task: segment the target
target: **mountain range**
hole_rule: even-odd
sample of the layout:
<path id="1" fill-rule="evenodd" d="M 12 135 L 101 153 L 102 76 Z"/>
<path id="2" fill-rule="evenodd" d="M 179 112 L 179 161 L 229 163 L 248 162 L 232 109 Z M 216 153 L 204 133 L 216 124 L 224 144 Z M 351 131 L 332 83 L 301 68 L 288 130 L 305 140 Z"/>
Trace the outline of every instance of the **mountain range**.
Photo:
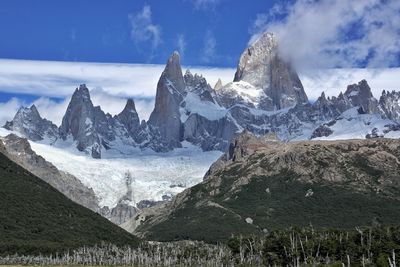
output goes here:
<path id="1" fill-rule="evenodd" d="M 282 140 L 337 139 L 383 137 L 400 137 L 400 93 L 393 91 L 383 91 L 378 101 L 372 94 L 367 81 L 363 80 L 356 84 L 349 85 L 345 91 L 337 96 L 326 97 L 324 93 L 314 102 L 310 103 L 295 68 L 279 55 L 279 45 L 274 35 L 270 33 L 265 33 L 245 50 L 241 55 L 233 81 L 224 85 L 219 81 L 213 89 L 201 75 L 193 74 L 188 69 L 183 75 L 178 52 L 174 52 L 169 59 L 157 85 L 155 106 L 148 121 L 140 121 L 133 99 L 128 99 L 126 105 L 118 115 L 113 116 L 92 103 L 89 90 L 85 84 L 80 85 L 73 94 L 65 114 L 59 127 L 41 116 L 34 105 L 28 108 L 23 107 L 18 111 L 13 120 L 4 124 L 6 129 L 18 132 L 30 140 L 44 142 L 55 146 L 65 143 L 73 144 L 79 151 L 83 151 L 95 158 L 101 158 L 104 151 L 114 150 L 128 155 L 131 148 L 152 149 L 158 152 L 164 152 L 181 147 L 183 141 L 187 141 L 206 150 L 217 150 L 226 151 L 234 137 L 245 129 L 257 135 L 273 132 Z M 348 124 L 354 124 L 355 121 L 358 129 L 349 128 Z"/>
<path id="2" fill-rule="evenodd" d="M 315 203 L 303 203 L 303 189 L 324 192 L 330 185 L 337 189 L 325 192 L 329 195 L 340 191 L 337 197 L 317 200 L 330 204 L 355 198 L 368 205 L 377 205 L 388 199 L 396 204 L 398 192 L 392 192 L 388 184 L 382 185 L 379 179 L 387 173 L 383 161 L 388 153 L 394 158 L 398 156 L 393 149 L 397 141 L 378 141 L 382 137 L 400 139 L 400 92 L 384 90 L 378 100 L 374 97 L 366 80 L 348 86 L 339 96 L 326 97 L 324 92 L 314 103 L 310 101 L 294 67 L 280 56 L 278 42 L 273 34 L 265 33 L 242 53 L 232 82 L 223 85 L 220 79 L 213 88 L 202 75 L 182 71 L 179 54 L 175 52 L 171 55 L 158 81 L 154 109 L 147 121 L 140 121 L 133 99 L 128 99 L 121 112 L 114 116 L 93 105 L 88 87 L 82 83 L 74 92 L 59 127 L 41 116 L 35 106 L 20 108 L 12 120 L 4 124 L 5 128 L 27 139 L 58 150 L 38 155 L 27 140 L 12 134 L 0 139 L 10 159 L 52 186 L 71 200 L 97 213 L 128 230 L 147 238 L 165 240 L 188 238 L 216 241 L 224 239 L 239 228 L 253 233 L 257 230 L 288 224 L 294 217 L 281 216 L 285 211 L 274 205 L 268 207 L 272 213 L 260 215 L 241 211 L 245 205 L 241 198 L 247 199 L 246 191 L 255 192 L 253 186 L 263 184 L 265 177 L 280 191 L 294 194 L 296 199 L 289 200 L 279 195 L 274 203 L 285 203 L 291 213 L 302 203 L 324 219 L 310 218 L 297 221 L 302 225 L 311 222 L 321 226 L 337 226 L 336 220 L 328 222 Z M 193 177 L 184 177 L 184 181 L 161 177 L 177 174 L 154 172 L 135 183 L 135 179 L 144 172 L 131 176 L 127 163 L 96 170 L 104 173 L 102 177 L 92 175 L 94 164 L 79 172 L 70 172 L 77 166 L 69 158 L 57 165 L 52 157 L 63 157 L 59 150 L 80 151 L 95 159 L 105 158 L 108 152 L 130 158 L 137 150 L 150 151 L 161 156 L 176 149 L 187 148 L 187 143 L 203 151 L 223 151 L 225 155 L 210 167 L 204 182 L 179 194 L 169 203 L 171 196 L 187 188 L 186 182 Z M 206 238 L 201 226 L 210 223 L 203 218 L 219 220 L 219 216 L 228 216 L 232 229 L 225 231 L 215 228 L 215 239 Z M 265 170 L 266 166 L 252 167 L 261 164 L 261 159 L 269 156 L 285 159 L 278 174 Z M 383 148 L 382 158 L 363 157 L 355 152 L 362 149 L 372 154 L 376 145 Z M 327 160 L 333 162 L 344 154 L 349 156 L 350 162 L 345 158 L 332 167 L 335 175 L 331 177 L 322 170 L 328 166 Z M 379 210 L 370 208 L 363 218 L 370 221 L 381 217 L 391 222 L 391 218 L 386 210 L 382 216 L 372 216 Z M 370 139 L 374 140 L 325 143 L 321 141 L 304 142 L 310 140 L 340 140 L 344 139 Z M 343 163 L 354 173 L 365 172 L 364 176 L 356 178 L 340 168 Z M 301 176 L 309 170 L 298 158 L 305 161 L 310 157 L 310 177 Z M 387 167 L 393 177 L 397 177 L 396 165 L 393 161 Z M 139 190 L 154 190 L 157 194 L 137 194 Z M 350 205 L 349 210 L 356 215 L 358 206 Z M 176 229 L 170 226 L 175 223 L 189 227 Z M 243 196 L 226 188 L 237 187 Z M 355 188 L 365 188 L 363 192 L 350 193 Z M 256 147 L 269 148 L 271 152 L 259 151 Z M 229 186 L 225 187 L 226 177 L 232 177 Z M 288 186 L 296 187 L 295 193 L 287 191 Z M 391 186 L 398 188 L 397 180 L 393 178 Z M 250 172 L 245 176 L 240 176 L 242 169 Z M 317 180 L 313 178 L 323 174 L 325 179 Z M 255 206 L 263 206 L 255 200 L 251 200 Z M 264 192 L 260 192 L 258 199 L 264 199 Z M 350 226 L 361 222 L 355 218 Z M 113 171 L 116 166 L 127 169 Z M 254 224 L 242 220 L 249 217 Z M 274 139 L 265 142 L 265 135 Z M 372 193 L 366 198 L 363 194 L 367 191 Z M 221 153 L 211 156 L 214 161 Z M 365 166 L 361 164 L 363 160 L 370 162 Z M 114 188 L 111 184 L 117 184 L 122 188 Z M 280 146 L 289 150 L 279 151 Z M 293 168 L 293 161 L 300 166 Z M 259 157 L 258 161 L 252 161 L 253 157 Z M 259 225 L 255 219 L 261 216 Z M 266 220 L 273 215 L 274 221 Z M 380 163 L 377 168 L 369 166 Z M 339 181 L 334 181 L 338 177 L 344 178 Z M 349 183 L 352 187 L 342 187 Z M 324 154 L 320 159 L 318 153 Z"/>

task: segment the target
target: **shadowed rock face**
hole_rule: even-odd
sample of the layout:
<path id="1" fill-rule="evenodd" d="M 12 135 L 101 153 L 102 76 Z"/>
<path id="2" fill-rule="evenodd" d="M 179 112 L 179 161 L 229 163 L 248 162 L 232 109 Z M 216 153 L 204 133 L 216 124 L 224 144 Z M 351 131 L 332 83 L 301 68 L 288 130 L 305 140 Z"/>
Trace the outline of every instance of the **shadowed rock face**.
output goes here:
<path id="1" fill-rule="evenodd" d="M 62 121 L 60 128 L 60 136 L 65 140 L 70 134 L 76 142 L 77 140 L 77 147 L 81 152 L 90 148 L 92 157 L 97 158 L 101 158 L 101 145 L 99 137 L 96 132 L 95 121 L 100 120 L 104 121 L 105 114 L 98 110 L 96 111 L 91 100 L 88 88 L 83 84 L 76 89 L 72 97 Z M 107 128 L 107 125 L 103 126 Z"/>
<path id="2" fill-rule="evenodd" d="M 130 135 L 131 137 L 135 137 L 140 127 L 140 122 L 139 117 L 137 113 L 133 99 L 128 99 L 127 103 L 125 107 L 122 112 L 117 115 L 116 118 L 123 124 Z"/>
<path id="3" fill-rule="evenodd" d="M 382 93 L 382 95 L 379 100 L 379 104 L 386 118 L 400 122 L 400 92 L 393 91 L 389 92 L 384 90 Z"/>
<path id="4" fill-rule="evenodd" d="M 242 81 L 248 82 L 255 87 L 263 89 L 267 97 L 261 100 L 262 104 L 261 107 L 266 110 L 270 110 L 281 109 L 308 102 L 308 99 L 301 82 L 296 72 L 289 63 L 285 62 L 278 54 L 278 44 L 274 35 L 270 33 L 265 33 L 242 53 L 237 68 L 234 79 L 235 82 Z"/>
<path id="5" fill-rule="evenodd" d="M 369 114 L 379 113 L 378 102 L 374 97 L 368 84 L 366 80 L 362 80 L 357 84 L 348 85 L 347 89 L 344 95 L 348 98 L 352 106 L 357 106 L 361 107 L 364 111 L 365 112 Z"/>
<path id="6" fill-rule="evenodd" d="M 168 60 L 167 64 L 158 82 L 155 103 L 155 107 L 149 118 L 148 125 L 154 131 L 159 133 L 161 142 L 165 142 L 166 148 L 180 147 L 180 141 L 182 141 L 182 127 L 180 117 L 179 106 L 183 98 L 183 94 L 185 90 L 185 85 L 180 64 L 180 58 L 178 53 L 174 52 Z"/>

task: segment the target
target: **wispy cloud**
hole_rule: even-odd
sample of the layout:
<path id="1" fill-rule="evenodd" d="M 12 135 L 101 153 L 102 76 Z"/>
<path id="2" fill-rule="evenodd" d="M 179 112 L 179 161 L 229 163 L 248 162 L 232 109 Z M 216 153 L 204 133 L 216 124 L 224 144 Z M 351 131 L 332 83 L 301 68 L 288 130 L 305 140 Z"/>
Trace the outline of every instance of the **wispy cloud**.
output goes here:
<path id="1" fill-rule="evenodd" d="M 177 41 L 176 45 L 182 59 L 183 58 L 185 53 L 187 42 L 186 44 L 185 36 L 183 34 L 179 34 L 177 38 Z"/>
<path id="2" fill-rule="evenodd" d="M 91 91 L 92 100 L 95 105 L 100 105 L 104 111 L 114 115 L 118 114 L 124 107 L 128 97 L 133 98 L 138 112 L 141 119 L 147 119 L 154 107 L 157 82 L 165 65 L 108 64 L 73 62 L 58 62 L 15 60 L 0 60 L 0 92 L 15 93 L 16 97 L 4 103 L 0 103 L 0 125 L 4 125 L 6 120 L 10 120 L 21 105 L 29 106 L 33 103 L 37 106 L 41 115 L 59 125 L 73 91 L 81 83 L 86 83 Z M 379 97 L 382 90 L 400 90 L 400 68 L 392 68 L 388 69 L 336 69 L 322 70 L 310 72 L 300 70 L 299 74 L 309 98 L 315 100 L 324 91 L 330 96 L 335 95 L 344 90 L 348 84 L 356 83 L 362 79 L 366 79 L 370 85 L 375 96 Z M 202 74 L 213 87 L 219 78 L 226 83 L 232 81 L 235 69 L 231 68 L 219 68 L 183 66 L 183 69 L 189 68 L 194 73 Z M 27 102 L 18 98 L 20 94 L 37 95 L 38 99 L 32 102 Z M 53 100 L 54 96 L 59 100 Z"/>
<path id="3" fill-rule="evenodd" d="M 214 10 L 219 3 L 220 5 L 221 0 L 191 0 L 193 3 L 195 8 L 201 10 L 199 9 L 208 10 Z"/>
<path id="4" fill-rule="evenodd" d="M 76 30 L 75 29 L 71 29 L 70 34 L 70 38 L 72 42 L 75 42 L 77 37 Z"/>
<path id="5" fill-rule="evenodd" d="M 51 121 L 57 125 L 61 124 L 62 117 L 65 113 L 69 102 L 70 101 L 70 97 L 65 98 L 61 101 L 56 101 L 48 97 L 41 97 L 31 103 L 23 103 L 23 106 L 30 106 L 34 103 L 42 117 L 47 119 Z"/>
<path id="6" fill-rule="evenodd" d="M 150 61 L 156 49 L 162 42 L 161 35 L 161 26 L 153 23 L 152 18 L 152 13 L 150 5 L 145 5 L 141 11 L 135 14 L 128 15 L 129 20 L 131 25 L 131 38 L 138 48 L 141 49 L 143 44 L 146 45 L 150 44 L 151 46 L 150 52 L 151 50 Z M 146 46 L 146 50 L 149 48 Z"/>
<path id="7" fill-rule="evenodd" d="M 393 90 L 400 91 L 400 82 L 398 78 L 400 75 L 400 68 L 387 68 L 383 69 L 363 68 L 352 69 L 344 68 L 338 69 L 321 69 L 312 71 L 300 72 L 299 75 L 307 94 L 310 100 L 316 100 L 320 95 L 324 91 L 327 96 L 337 96 L 341 91 L 344 92 L 349 84 L 357 83 L 363 79 L 366 79 L 371 88 L 373 95 L 379 99 L 383 90 Z"/>
<path id="8" fill-rule="evenodd" d="M 213 61 L 211 60 L 215 60 L 216 52 L 216 48 L 217 42 L 212 32 L 211 31 L 207 31 L 204 38 L 204 42 L 202 54 L 201 59 L 204 63 L 209 63 Z"/>
<path id="9" fill-rule="evenodd" d="M 250 30 L 252 34 L 251 42 L 263 31 L 270 31 L 275 33 L 279 38 L 281 54 L 291 61 L 299 68 L 311 68 L 356 67 L 360 66 L 369 67 L 378 67 L 397 66 L 400 53 L 400 24 L 396 22 L 400 20 L 400 0 L 367 0 L 363 1 L 329 0 L 316 1 L 312 0 L 297 0 L 293 2 L 284 1 L 284 4 L 278 4 L 271 10 L 264 14 L 259 14 L 255 20 Z"/>
<path id="10" fill-rule="evenodd" d="M 6 123 L 4 122 L 9 121 L 12 119 L 19 108 L 19 107 L 24 104 L 17 98 L 13 98 L 6 102 L 0 103 L 0 127 L 1 127 Z"/>
<path id="11" fill-rule="evenodd" d="M 133 98 L 138 112 L 141 119 L 147 119 L 154 107 L 157 82 L 165 66 L 164 65 L 124 64 L 69 62 L 34 61 L 22 60 L 0 60 L 0 92 L 15 93 L 16 97 L 20 94 L 39 96 L 37 100 L 33 102 L 37 107 L 41 115 L 59 125 L 73 91 L 80 83 L 86 83 L 91 92 L 92 100 L 95 105 L 100 105 L 104 111 L 114 115 L 118 114 L 124 107 L 128 97 Z M 233 80 L 234 69 L 226 68 L 189 67 L 193 73 L 198 73 L 203 75 L 212 86 L 220 78 L 225 81 Z M 0 125 L 4 124 L 5 120 L 10 120 L 21 105 L 30 106 L 32 102 L 26 102 L 19 99 L 13 99 L 5 103 L 0 103 Z M 54 97 L 64 100 L 54 101 Z"/>

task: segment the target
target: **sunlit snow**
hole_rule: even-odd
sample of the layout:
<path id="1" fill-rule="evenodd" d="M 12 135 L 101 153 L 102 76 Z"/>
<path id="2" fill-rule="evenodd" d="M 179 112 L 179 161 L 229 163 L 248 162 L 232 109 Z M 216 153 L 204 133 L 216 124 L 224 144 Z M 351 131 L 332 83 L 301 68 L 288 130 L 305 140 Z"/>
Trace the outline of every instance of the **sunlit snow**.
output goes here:
<path id="1" fill-rule="evenodd" d="M 127 190 L 125 180 L 125 173 L 129 171 L 133 179 L 132 185 L 133 196 L 133 200 L 130 204 L 134 205 L 142 200 L 161 200 L 163 195 L 174 195 L 182 191 L 186 188 L 201 182 L 204 175 L 210 166 L 222 153 L 218 151 L 203 152 L 199 148 L 184 142 L 184 147 L 167 153 L 159 153 L 149 150 L 142 151 L 138 150 L 129 155 L 122 155 L 115 152 L 108 153 L 106 152 L 102 154 L 103 159 L 94 159 L 77 150 L 72 145 L 70 149 L 63 147 L 59 148 L 46 144 L 30 141 L 33 150 L 61 170 L 72 174 L 82 181 L 86 186 L 91 187 L 99 198 L 101 206 L 114 207 L 120 198 L 126 194 Z M 3 128 L 0 128 L 0 136 L 4 136 L 11 133 Z"/>

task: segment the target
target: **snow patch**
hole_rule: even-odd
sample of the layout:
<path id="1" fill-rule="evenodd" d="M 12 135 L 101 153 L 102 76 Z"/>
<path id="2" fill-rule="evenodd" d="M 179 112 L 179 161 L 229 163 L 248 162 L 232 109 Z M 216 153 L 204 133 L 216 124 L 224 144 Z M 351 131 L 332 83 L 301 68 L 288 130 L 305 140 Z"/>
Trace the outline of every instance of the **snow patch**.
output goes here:
<path id="1" fill-rule="evenodd" d="M 190 114 L 198 114 L 206 118 L 211 121 L 220 119 L 227 115 L 227 109 L 209 101 L 205 101 L 201 100 L 197 94 L 190 92 L 188 92 L 184 100 L 186 104 L 184 108 L 180 108 L 181 118 L 181 122 L 185 122 Z"/>
<path id="2" fill-rule="evenodd" d="M 270 98 L 263 92 L 265 91 L 261 88 L 257 88 L 252 85 L 251 84 L 244 81 L 240 81 L 236 82 L 230 82 L 220 89 L 220 92 L 225 92 L 239 96 L 247 103 L 250 103 L 257 107 L 259 106 L 260 100 L 262 98 Z"/>
<path id="3" fill-rule="evenodd" d="M 372 131 L 376 128 L 378 133 L 382 135 L 387 138 L 400 138 L 400 131 L 391 131 L 386 134 L 385 135 L 383 131 L 387 128 L 386 125 L 394 124 L 392 123 L 394 122 L 388 119 L 382 119 L 381 115 L 371 114 L 358 114 L 358 107 L 354 107 L 344 112 L 338 117 L 333 125 L 328 127 L 334 132 L 332 134 L 326 137 L 319 137 L 314 140 L 334 140 L 357 139 L 365 139 L 367 134 L 371 134 Z"/>

